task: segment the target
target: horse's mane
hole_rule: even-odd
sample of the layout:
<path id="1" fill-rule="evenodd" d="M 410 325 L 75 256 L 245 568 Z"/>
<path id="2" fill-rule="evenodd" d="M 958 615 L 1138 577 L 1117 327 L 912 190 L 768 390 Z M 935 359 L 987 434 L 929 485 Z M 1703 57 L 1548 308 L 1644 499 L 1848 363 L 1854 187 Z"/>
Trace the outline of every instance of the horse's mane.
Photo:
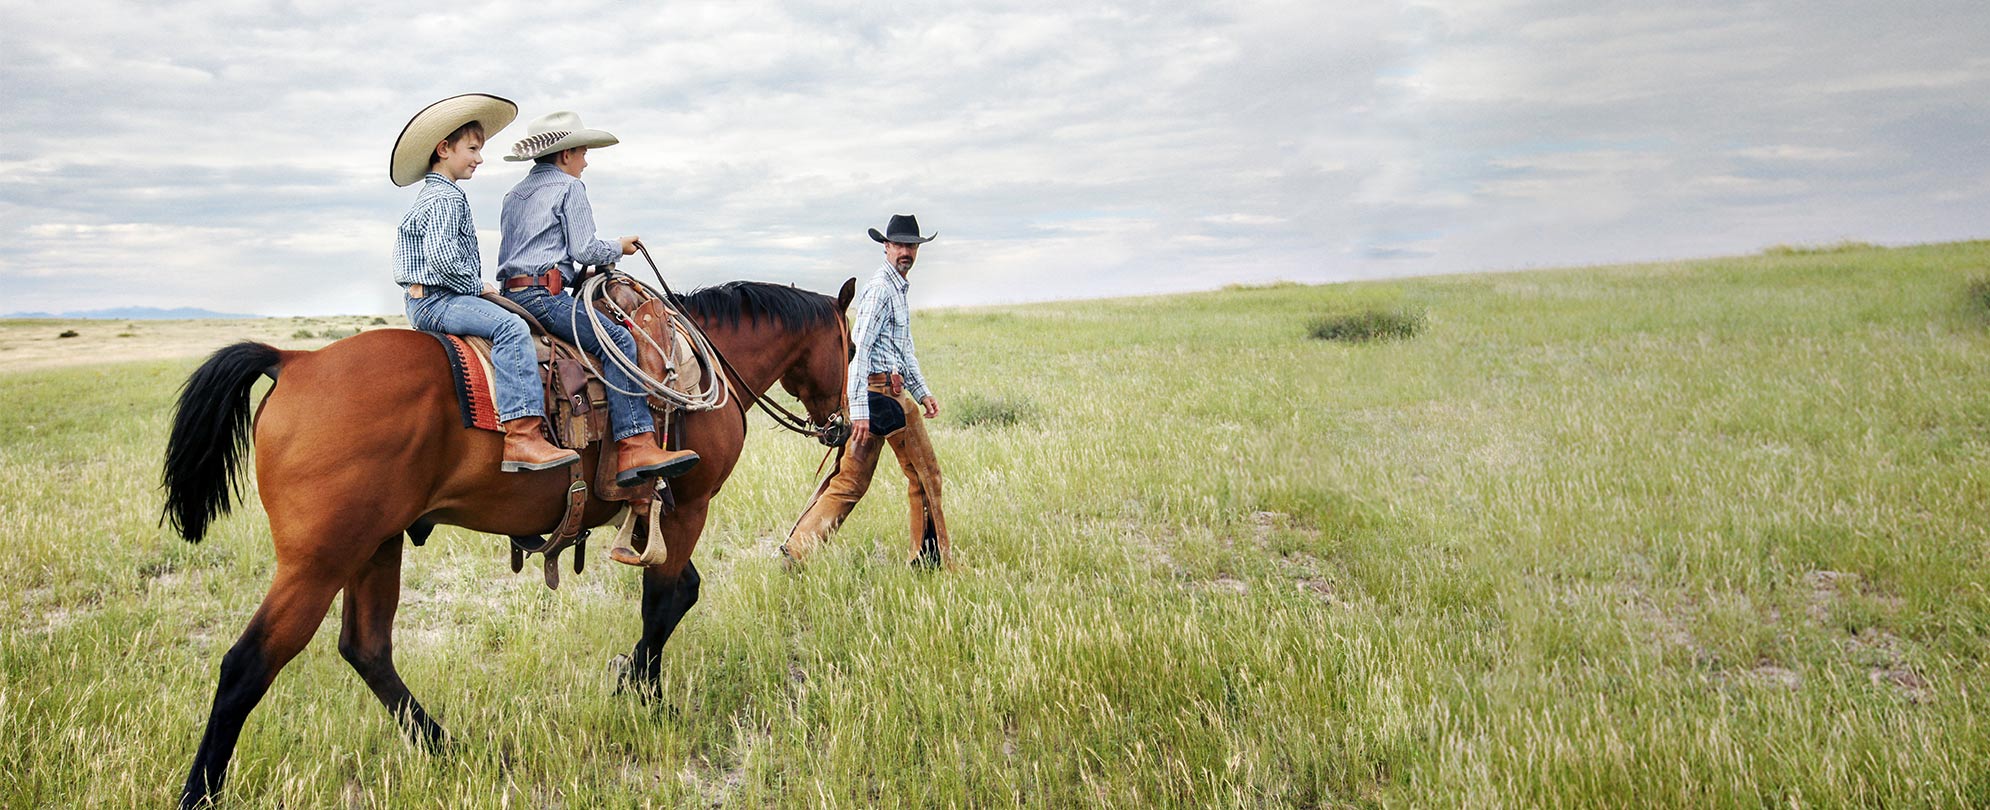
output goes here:
<path id="1" fill-rule="evenodd" d="M 839 316 L 833 298 L 787 285 L 748 281 L 731 281 L 719 285 L 701 288 L 677 297 L 679 303 L 704 326 L 735 327 L 742 321 L 770 320 L 788 330 L 802 331 L 822 323 L 834 322 Z"/>

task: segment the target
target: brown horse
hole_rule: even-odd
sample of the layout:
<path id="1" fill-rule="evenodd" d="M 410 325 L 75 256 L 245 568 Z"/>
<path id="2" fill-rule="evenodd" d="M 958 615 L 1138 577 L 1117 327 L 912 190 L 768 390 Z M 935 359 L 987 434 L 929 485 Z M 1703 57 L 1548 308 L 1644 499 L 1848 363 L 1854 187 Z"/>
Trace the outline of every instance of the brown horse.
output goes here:
<path id="1" fill-rule="evenodd" d="M 500 473 L 501 433 L 462 428 L 447 361 L 437 340 L 412 330 L 378 330 L 342 340 L 316 351 L 285 351 L 246 341 L 218 351 L 192 374 L 179 396 L 165 462 L 166 518 L 188 541 L 199 542 L 212 521 L 228 511 L 240 461 L 253 431 L 257 478 L 277 560 L 270 590 L 222 662 L 210 718 L 182 794 L 181 807 L 197 806 L 219 790 L 244 721 L 281 669 L 306 646 L 338 592 L 346 594 L 338 650 L 416 743 L 437 747 L 446 735 L 411 694 L 393 665 L 391 635 L 399 594 L 404 534 L 417 524 L 448 524 L 500 535 L 546 534 L 562 520 L 567 471 Z M 699 595 L 700 578 L 691 560 L 712 498 L 732 471 L 746 439 L 745 392 L 762 393 L 777 381 L 803 404 L 812 422 L 824 424 L 843 407 L 846 362 L 843 313 L 853 296 L 854 278 L 833 298 L 784 286 L 739 281 L 695 292 L 678 301 L 729 362 L 735 395 L 728 408 L 685 415 L 680 428 L 684 444 L 703 458 L 693 471 L 672 481 L 676 506 L 660 523 L 669 562 L 643 569 L 642 630 L 624 680 L 653 691 L 660 674 L 660 650 Z M 607 522 L 622 506 L 590 498 L 584 525 Z M 275 381 L 250 422 L 250 390 L 263 375 Z M 599 447 L 590 447 L 580 463 L 593 470 Z"/>

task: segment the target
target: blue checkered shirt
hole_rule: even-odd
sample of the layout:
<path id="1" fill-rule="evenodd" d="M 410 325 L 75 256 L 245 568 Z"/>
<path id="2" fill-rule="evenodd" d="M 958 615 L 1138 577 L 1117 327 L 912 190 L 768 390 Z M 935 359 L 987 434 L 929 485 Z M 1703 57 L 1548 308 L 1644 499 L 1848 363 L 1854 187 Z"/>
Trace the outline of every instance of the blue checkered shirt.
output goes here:
<path id="1" fill-rule="evenodd" d="M 475 228 L 466 195 L 459 187 L 439 173 L 429 172 L 413 205 L 401 222 L 397 231 L 394 281 L 404 286 L 415 283 L 444 288 L 466 295 L 478 295 L 482 289 L 481 264 Z"/>
<path id="2" fill-rule="evenodd" d="M 868 420 L 867 375 L 876 373 L 899 372 L 904 378 L 906 388 L 915 400 L 922 400 L 930 394 L 919 368 L 909 327 L 909 308 L 906 295 L 910 282 L 887 263 L 875 273 L 857 303 L 857 309 L 852 321 L 853 358 L 849 367 L 847 390 L 851 420 Z"/>

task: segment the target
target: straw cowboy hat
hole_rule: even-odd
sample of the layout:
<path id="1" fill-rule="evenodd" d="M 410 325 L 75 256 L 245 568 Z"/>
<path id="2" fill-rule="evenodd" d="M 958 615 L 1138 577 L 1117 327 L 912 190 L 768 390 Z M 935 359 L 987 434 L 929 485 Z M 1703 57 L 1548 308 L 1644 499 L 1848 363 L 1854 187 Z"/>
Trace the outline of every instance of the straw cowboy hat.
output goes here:
<path id="1" fill-rule="evenodd" d="M 894 214 L 889 220 L 885 233 L 881 234 L 875 227 L 867 231 L 873 240 L 881 243 L 888 242 L 903 244 L 920 244 L 930 241 L 937 236 L 937 232 L 923 238 L 919 236 L 919 227 L 915 215 L 902 215 Z"/>
<path id="2" fill-rule="evenodd" d="M 516 119 L 518 106 L 509 100 L 487 94 L 473 93 L 450 97 L 434 103 L 415 115 L 404 128 L 395 144 L 390 164 L 390 177 L 396 186 L 407 186 L 422 179 L 429 170 L 428 158 L 433 155 L 436 146 L 461 126 L 474 121 L 481 123 L 486 141 Z"/>
<path id="3" fill-rule="evenodd" d="M 525 161 L 577 147 L 605 147 L 619 143 L 619 139 L 608 132 L 585 128 L 578 114 L 568 111 L 558 111 L 541 116 L 530 123 L 525 136 L 512 146 L 513 154 L 505 156 L 506 161 Z"/>

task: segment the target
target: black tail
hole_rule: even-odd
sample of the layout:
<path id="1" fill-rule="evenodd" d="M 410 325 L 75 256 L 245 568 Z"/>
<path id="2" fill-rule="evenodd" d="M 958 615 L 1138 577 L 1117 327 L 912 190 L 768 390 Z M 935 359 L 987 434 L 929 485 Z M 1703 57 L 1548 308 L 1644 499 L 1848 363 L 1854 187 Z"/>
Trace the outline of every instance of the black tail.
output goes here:
<path id="1" fill-rule="evenodd" d="M 181 390 L 166 451 L 162 482 L 167 494 L 162 517 L 186 540 L 199 543 L 211 522 L 231 510 L 231 495 L 240 498 L 235 478 L 251 437 L 250 393 L 259 376 L 275 378 L 280 358 L 279 350 L 266 344 L 244 341 L 217 351 L 192 374 Z"/>

